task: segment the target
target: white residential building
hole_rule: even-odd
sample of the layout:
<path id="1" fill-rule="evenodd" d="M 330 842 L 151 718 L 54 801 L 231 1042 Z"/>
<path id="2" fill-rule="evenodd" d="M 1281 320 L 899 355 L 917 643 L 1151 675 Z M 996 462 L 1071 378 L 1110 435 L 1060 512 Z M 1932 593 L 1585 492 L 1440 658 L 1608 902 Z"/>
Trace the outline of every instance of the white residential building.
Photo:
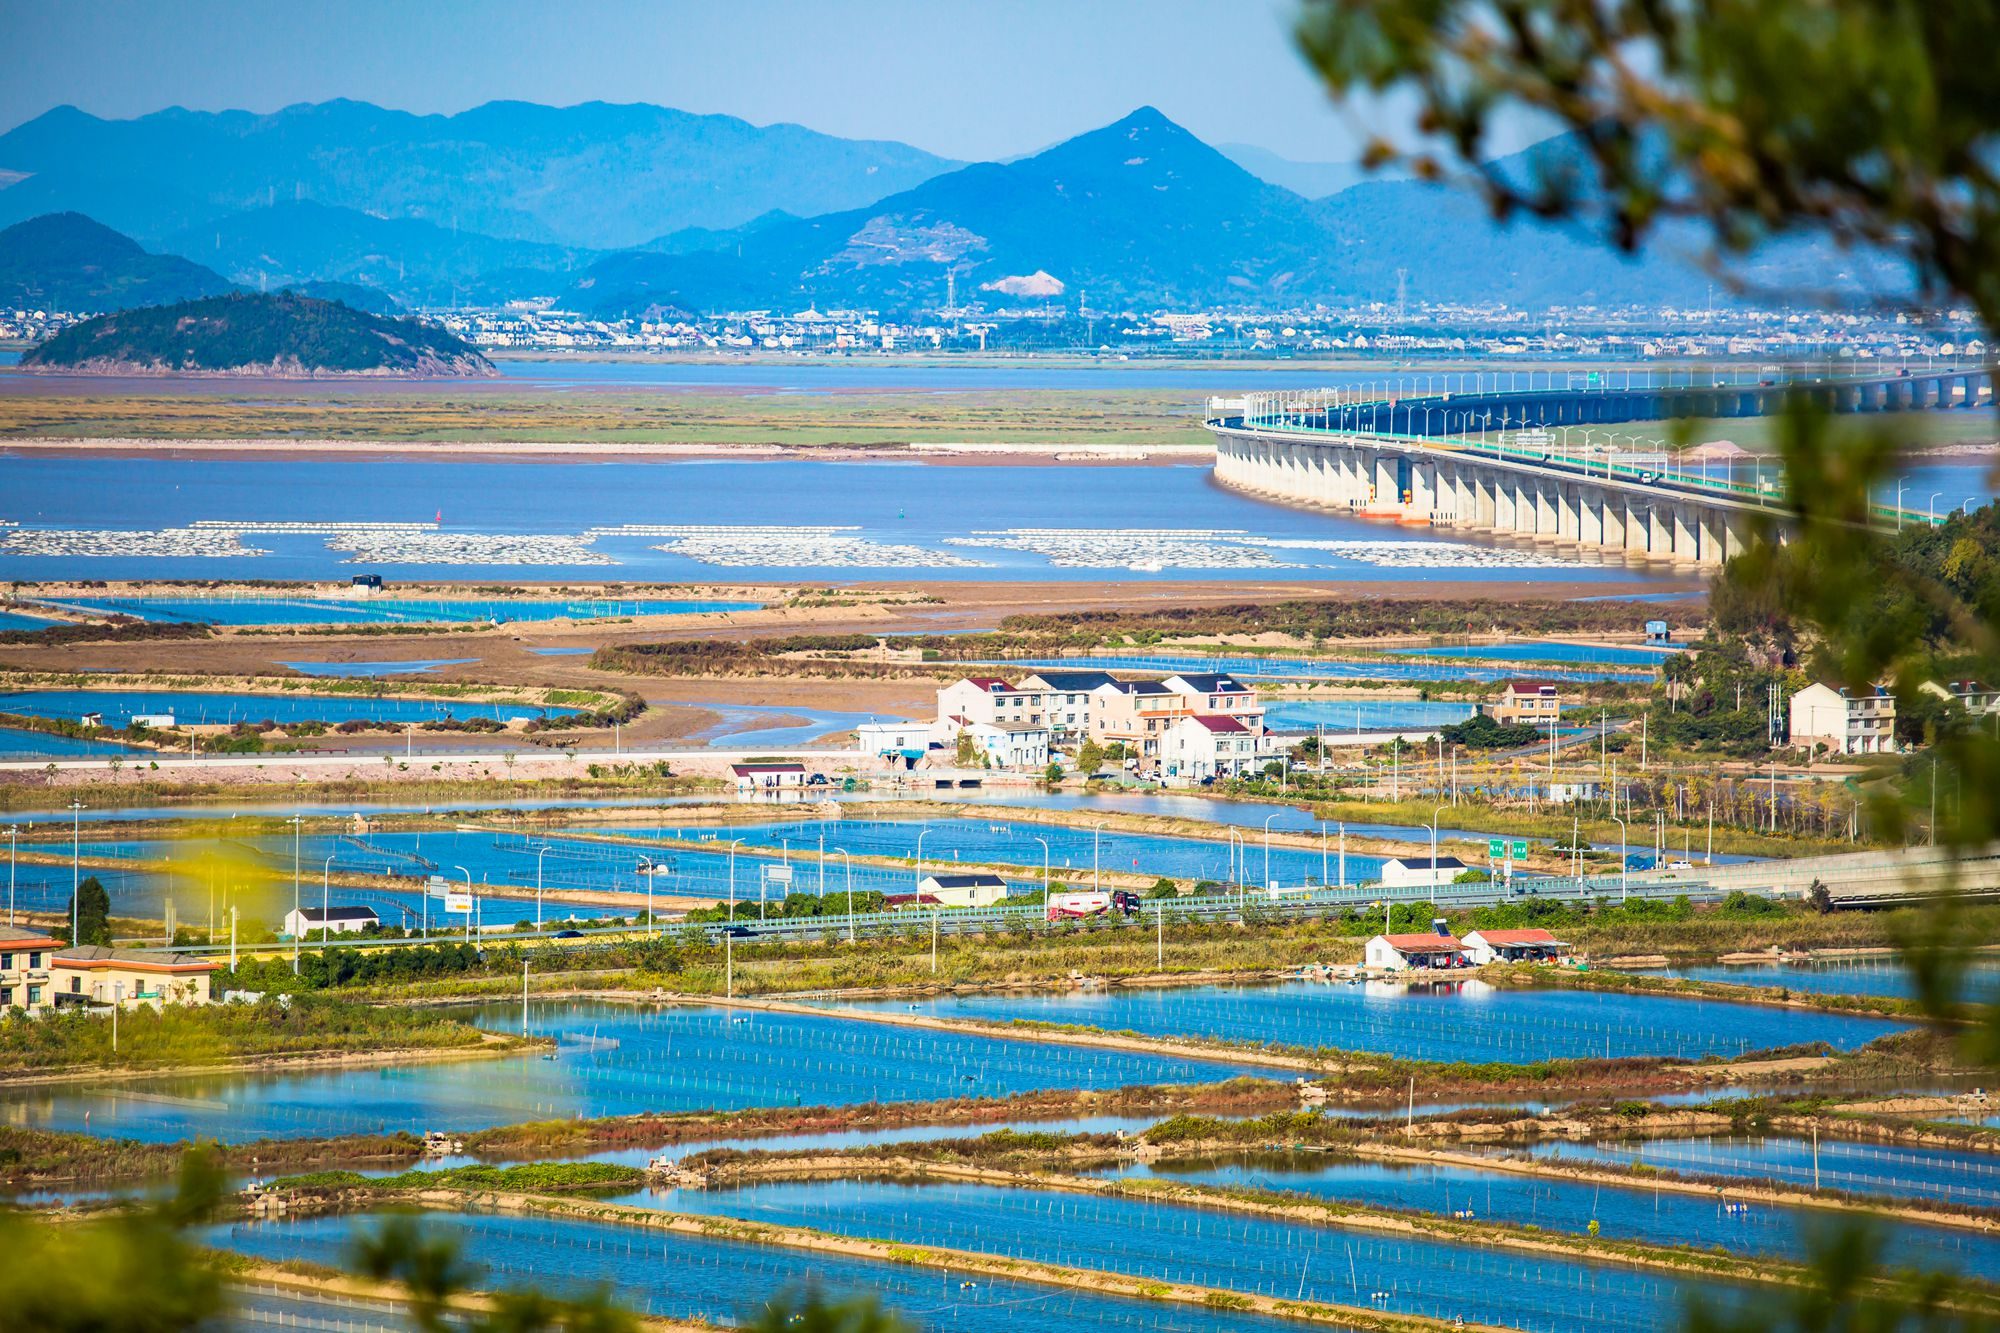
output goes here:
<path id="1" fill-rule="evenodd" d="M 1474 964 L 1482 966 L 1497 961 L 1549 962 L 1559 958 L 1570 946 L 1543 928 L 1476 930 L 1463 937 L 1462 942 Z"/>
<path id="2" fill-rule="evenodd" d="M 1160 736 L 1158 760 L 1163 775 L 1187 782 L 1200 782 L 1211 778 L 1237 776 L 1254 769 L 1257 760 L 1258 736 L 1248 725 L 1234 717 L 1217 714 L 1201 714 L 1175 719 Z"/>
<path id="3" fill-rule="evenodd" d="M 911 768 L 927 754 L 933 742 L 935 724 L 927 721 L 868 722 L 856 727 L 856 748 L 863 752 Z"/>
<path id="4" fill-rule="evenodd" d="M 1042 718 L 1056 740 L 1067 740 L 1088 735 L 1091 731 L 1093 691 L 1117 683 L 1109 673 L 1095 670 L 1039 670 L 1022 679 L 1015 688 L 1022 692 L 1035 691 L 1040 697 Z"/>
<path id="5" fill-rule="evenodd" d="M 1790 701 L 1790 744 L 1803 750 L 1819 746 L 1840 754 L 1892 753 L 1898 749 L 1894 731 L 1896 713 L 1894 696 L 1877 686 L 1856 692 L 1815 682 L 1794 694 Z"/>
<path id="6" fill-rule="evenodd" d="M 283 934 L 295 939 L 309 939 L 325 932 L 332 934 L 356 933 L 380 924 L 378 914 L 367 906 L 332 906 L 326 908 L 303 906 L 287 912 L 283 921 Z"/>
<path id="7" fill-rule="evenodd" d="M 1162 682 L 1166 687 L 1189 698 L 1195 712 L 1229 716 L 1244 724 L 1254 735 L 1263 730 L 1263 709 L 1254 688 L 1225 673 L 1172 674 Z"/>
<path id="8" fill-rule="evenodd" d="M 975 908 L 991 907 L 1008 897 L 1008 886 L 999 876 L 988 873 L 933 873 L 925 876 L 918 884 L 918 898 L 929 898 L 942 907 Z"/>
<path id="9" fill-rule="evenodd" d="M 1469 959 L 1462 943 L 1446 933 L 1378 935 L 1370 939 L 1364 947 L 1364 964 L 1368 969 L 1378 971 L 1397 971 L 1415 968 L 1454 968 L 1468 966 Z"/>
<path id="10" fill-rule="evenodd" d="M 941 719 L 954 718 L 1001 727 L 1044 726 L 1041 691 L 1033 688 L 1017 688 L 1004 678 L 977 676 L 963 678 L 937 692 L 937 716 Z"/>
<path id="11" fill-rule="evenodd" d="M 1954 701 L 1975 717 L 1984 717 L 2000 711 L 2000 691 L 1977 681 L 1959 680 L 1943 684 L 1927 681 L 1919 687 L 1923 692 L 1948 701 Z"/>
<path id="12" fill-rule="evenodd" d="M 961 735 L 969 737 L 977 754 L 991 767 L 1026 771 L 1046 768 L 1050 754 L 1050 733 L 1046 727 L 993 725 L 960 715 L 940 717 L 933 736 L 951 758 L 946 762 L 955 762 L 958 739 Z"/>
<path id="13" fill-rule="evenodd" d="M 1432 887 L 1451 884 L 1469 867 L 1458 857 L 1440 854 L 1434 858 L 1428 855 L 1415 856 L 1384 861 L 1380 882 L 1385 887 Z"/>

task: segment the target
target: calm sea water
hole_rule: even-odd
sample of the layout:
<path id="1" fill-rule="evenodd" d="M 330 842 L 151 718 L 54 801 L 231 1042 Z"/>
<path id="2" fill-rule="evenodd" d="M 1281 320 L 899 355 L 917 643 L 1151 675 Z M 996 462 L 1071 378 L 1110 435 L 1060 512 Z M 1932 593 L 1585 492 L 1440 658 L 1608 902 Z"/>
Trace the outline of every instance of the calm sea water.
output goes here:
<path id="1" fill-rule="evenodd" d="M 0 578 L 345 578 L 360 566 L 399 579 L 576 578 L 684 581 L 874 578 L 1161 580 L 1206 578 L 1548 581 L 1630 579 L 1644 575 L 1621 565 L 1520 564 L 1560 558 L 1436 539 L 1427 534 L 1269 504 L 1215 486 L 1206 466 L 1101 466 L 1053 472 L 1047 467 L 858 462 L 499 463 L 316 459 L 295 461 L 120 459 L 118 486 L 106 486 L 103 459 L 0 457 L 0 516 L 23 526 L 0 530 Z M 442 514 L 442 528 L 349 556 L 321 532 L 245 532 L 241 552 L 211 538 L 143 546 L 132 536 L 48 538 L 47 533 L 146 533 L 220 523 L 430 523 Z M 710 529 L 694 533 L 591 532 L 630 526 Z M 1104 529 L 1166 530 L 1168 536 L 1103 536 Z M 1015 529 L 1058 530 L 1056 539 L 1020 534 Z M 814 526 L 840 530 L 817 537 L 796 530 Z"/>

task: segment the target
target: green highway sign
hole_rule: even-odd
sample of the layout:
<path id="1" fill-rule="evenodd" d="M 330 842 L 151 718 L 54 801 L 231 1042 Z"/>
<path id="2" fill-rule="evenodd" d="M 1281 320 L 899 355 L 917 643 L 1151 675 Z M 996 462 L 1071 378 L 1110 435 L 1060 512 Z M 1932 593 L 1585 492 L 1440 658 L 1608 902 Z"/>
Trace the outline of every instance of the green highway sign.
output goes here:
<path id="1" fill-rule="evenodd" d="M 1505 840 L 1499 839 L 1490 839 L 1488 843 L 1488 850 L 1489 858 L 1497 859 L 1505 856 L 1506 845 Z"/>
<path id="2" fill-rule="evenodd" d="M 1528 843 L 1524 840 L 1515 840 L 1512 845 L 1513 858 L 1524 859 L 1528 856 Z"/>

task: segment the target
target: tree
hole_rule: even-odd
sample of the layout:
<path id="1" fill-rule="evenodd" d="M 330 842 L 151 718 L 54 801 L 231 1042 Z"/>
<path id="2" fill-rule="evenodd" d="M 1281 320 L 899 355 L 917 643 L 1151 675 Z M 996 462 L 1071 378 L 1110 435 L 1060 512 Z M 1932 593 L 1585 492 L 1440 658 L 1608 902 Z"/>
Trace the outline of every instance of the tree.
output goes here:
<path id="1" fill-rule="evenodd" d="M 1063 781 L 1065 774 L 1062 766 L 1059 762 L 1051 761 L 1047 766 L 1044 772 L 1044 782 L 1051 786 L 1059 785 Z"/>
<path id="2" fill-rule="evenodd" d="M 108 946 L 113 941 L 109 921 L 110 901 L 108 893 L 95 875 L 82 880 L 69 906 L 71 919 L 77 923 L 77 937 L 73 944 Z"/>
<path id="3" fill-rule="evenodd" d="M 1096 773 L 1105 762 L 1105 753 L 1102 747 L 1093 739 L 1086 738 L 1079 746 L 1076 756 L 1076 766 L 1078 771 L 1087 776 Z"/>
<path id="4" fill-rule="evenodd" d="M 969 767 L 976 761 L 978 754 L 976 743 L 969 731 L 961 730 L 957 735 L 956 742 L 955 763 L 961 767 Z"/>
<path id="5" fill-rule="evenodd" d="M 2000 172 L 1990 149 L 1997 118 L 1986 55 L 2000 46 L 2000 9 L 1982 0 L 1946 0 L 1920 5 L 1881 0 L 1691 0 L 1676 4 L 1608 4 L 1598 0 L 1306 0 L 1298 29 L 1303 52 L 1336 94 L 1393 94 L 1414 104 L 1414 150 L 1379 137 L 1366 151 L 1370 165 L 1398 163 L 1419 177 L 1438 178 L 1461 165 L 1500 218 L 1520 213 L 1579 226 L 1630 252 L 1672 225 L 1702 235 L 1714 266 L 1777 235 L 1813 236 L 1905 260 L 1924 294 L 1964 297 L 1990 330 L 2000 326 Z M 1487 159 L 1496 128 L 1524 120 L 1566 131 L 1566 142 L 1513 173 Z"/>
<path id="6" fill-rule="evenodd" d="M 2000 8 L 1985 0 L 1686 0 L 1673 4 L 1565 0 L 1306 0 L 1298 31 L 1302 49 L 1336 94 L 1367 93 L 1387 106 L 1414 106 L 1409 150 L 1379 139 L 1366 154 L 1371 165 L 1396 161 L 1426 180 L 1459 170 L 1502 219 L 1521 212 L 1596 234 L 1630 252 L 1672 227 L 1677 248 L 1698 237 L 1712 272 L 1739 289 L 1746 286 L 1729 263 L 1775 237 L 1807 237 L 1905 264 L 1920 297 L 1971 306 L 1991 347 L 2000 322 L 2000 102 L 1992 96 L 1989 54 L 2000 37 Z M 1914 698 L 1924 660 L 1910 650 L 1927 625 L 1943 625 L 1966 674 L 1993 678 L 2000 662 L 2000 598 L 1981 595 L 1984 562 L 1957 544 L 1959 519 L 1907 542 L 1944 541 L 1948 548 L 1935 565 L 1905 557 L 1873 521 L 1872 490 L 1893 471 L 1907 443 L 1889 426 L 1838 424 L 1797 394 L 1776 424 L 1776 444 L 1786 481 L 1783 543 L 1769 522 L 1724 573 L 1717 620 L 1791 623 L 1812 636 L 1819 670 L 1852 686 L 1893 678 L 1898 702 Z M 1884 1266 L 1879 1234 L 1852 1224 L 1813 1248 L 1817 1277 L 1784 1301 L 1757 1301 L 1728 1316 L 1696 1312 L 1695 1329 L 1962 1327 L 1983 1322 L 1949 1310 L 1947 1281 L 1913 1276 L 1887 1297 L 1855 1299 Z M 1968 954 L 1955 900 L 1947 896 L 1905 945 L 1916 994 L 1929 1017 L 1959 1037 L 1970 1060 L 2000 1066 L 2000 1006 L 1986 1005 L 1969 1028 L 1955 1024 Z M 1966 847 L 2000 834 L 2000 739 L 1948 723 L 1932 740 L 1931 772 L 1949 771 L 1962 798 L 1940 814 L 1937 841 Z M 1526 120 L 1565 132 L 1519 171 L 1488 161 L 1493 128 Z M 1908 827 L 1919 804 L 1907 771 L 1873 797 L 1875 826 L 1893 839 Z"/>

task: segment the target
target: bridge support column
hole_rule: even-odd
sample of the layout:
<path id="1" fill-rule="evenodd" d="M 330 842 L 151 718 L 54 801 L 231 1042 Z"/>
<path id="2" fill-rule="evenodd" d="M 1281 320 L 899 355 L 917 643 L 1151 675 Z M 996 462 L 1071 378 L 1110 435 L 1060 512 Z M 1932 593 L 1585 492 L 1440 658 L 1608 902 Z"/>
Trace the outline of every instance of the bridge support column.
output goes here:
<path id="1" fill-rule="evenodd" d="M 1499 526 L 1498 511 L 1498 492 L 1494 475 L 1486 469 L 1475 469 L 1472 473 L 1473 500 L 1472 517 L 1475 526 L 1486 529 L 1492 529 Z"/>
<path id="2" fill-rule="evenodd" d="M 1561 533 L 1561 524 L 1559 511 L 1560 483 L 1552 480 L 1536 479 L 1534 484 L 1535 496 L 1535 524 L 1534 531 L 1537 536 L 1559 537 Z"/>
<path id="3" fill-rule="evenodd" d="M 1577 488 L 1570 483 L 1558 481 L 1550 484 L 1556 499 L 1558 526 L 1557 535 L 1567 541 L 1582 541 L 1581 497 Z"/>
<path id="4" fill-rule="evenodd" d="M 1605 497 L 1601 490 L 1593 487 L 1581 487 L 1577 495 L 1577 508 L 1579 523 L 1578 541 L 1585 546 L 1600 547 L 1604 544 L 1604 519 Z"/>
<path id="5" fill-rule="evenodd" d="M 1673 531 L 1672 554 L 1677 563 L 1690 563 L 1698 560 L 1698 542 L 1699 530 L 1693 506 L 1684 502 L 1677 502 L 1671 508 Z"/>
<path id="6" fill-rule="evenodd" d="M 1728 521 L 1725 512 L 1718 509 L 1710 508 L 1700 511 L 1699 517 L 1701 525 L 1699 563 L 1704 567 L 1720 567 L 1726 558 Z"/>
<path id="7" fill-rule="evenodd" d="M 1599 494 L 1599 513 L 1601 529 L 1601 543 L 1605 547 L 1621 551 L 1625 549 L 1627 544 L 1626 499 L 1621 493 L 1607 490 Z"/>
<path id="8" fill-rule="evenodd" d="M 1425 460 L 1412 460 L 1410 468 L 1410 499 L 1406 508 L 1410 517 L 1430 519 L 1437 507 L 1437 469 L 1435 464 Z"/>
<path id="9" fill-rule="evenodd" d="M 1643 548 L 1651 555 L 1658 558 L 1670 558 L 1672 550 L 1672 535 L 1670 515 L 1664 502 L 1656 499 L 1649 504 L 1646 516 L 1646 536 Z"/>
<path id="10" fill-rule="evenodd" d="M 1749 526 L 1746 519 L 1735 515 L 1726 515 L 1724 519 L 1723 548 L 1723 559 L 1728 560 L 1742 554 L 1748 549 L 1750 538 Z"/>
<path id="11" fill-rule="evenodd" d="M 1379 508 L 1400 507 L 1402 501 L 1396 455 L 1384 452 L 1375 454 L 1372 461 L 1373 490 L 1373 506 Z"/>

